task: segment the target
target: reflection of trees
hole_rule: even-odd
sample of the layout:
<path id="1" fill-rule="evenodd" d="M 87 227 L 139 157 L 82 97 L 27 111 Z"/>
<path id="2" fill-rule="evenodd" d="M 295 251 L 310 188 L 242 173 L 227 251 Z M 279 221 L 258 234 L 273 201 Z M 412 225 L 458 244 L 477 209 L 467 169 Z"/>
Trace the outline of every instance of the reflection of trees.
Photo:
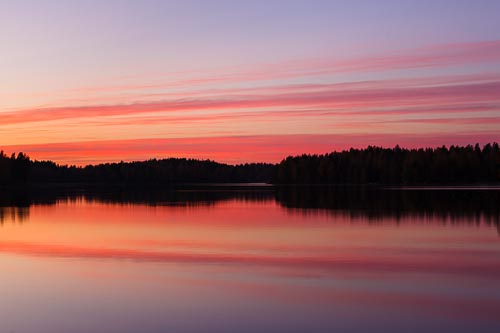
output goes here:
<path id="1" fill-rule="evenodd" d="M 28 221 L 30 212 L 29 207 L 0 207 L 0 224 L 3 224 L 2 225 L 6 222 L 13 222 L 24 223 L 22 222 Z"/>
<path id="2" fill-rule="evenodd" d="M 259 201 L 274 200 L 274 191 L 270 186 L 267 191 L 264 187 L 254 186 L 195 186 L 169 187 L 165 188 L 159 187 L 119 187 L 103 190 L 100 188 L 87 189 L 83 195 L 85 200 L 110 203 L 121 203 L 157 205 L 198 206 L 205 206 L 212 205 L 218 202 L 232 200 L 259 202 Z"/>
<path id="3" fill-rule="evenodd" d="M 278 187 L 276 191 L 276 201 L 284 207 L 302 209 L 304 213 L 320 210 L 325 213 L 345 214 L 354 218 L 358 217 L 367 219 L 373 223 L 388 218 L 392 218 L 399 222 L 403 218 L 414 217 L 421 221 L 438 220 L 442 222 L 457 223 L 479 223 L 483 221 L 488 224 L 495 225 L 500 225 L 500 190 L 452 190 L 408 189 L 404 190 L 392 189 L 383 189 L 376 187 L 304 187 Z"/>
<path id="4" fill-rule="evenodd" d="M 7 221 L 13 222 L 17 222 L 21 223 L 27 221 L 29 218 L 30 209 L 29 209 L 31 202 L 28 192 L 24 189 L 11 189 L 7 190 L 0 190 L 0 223 L 2 224 Z"/>
<path id="5" fill-rule="evenodd" d="M 274 200 L 274 192 L 272 187 L 252 186 L 198 186 L 169 187 L 156 187 L 106 186 L 70 187 L 66 186 L 58 187 L 12 188 L 7 191 L 0 191 L 0 224 L 6 221 L 19 222 L 26 221 L 29 217 L 29 206 L 34 205 L 54 205 L 59 202 L 64 201 L 74 202 L 83 199 L 88 202 L 94 202 L 114 204 L 143 204 L 155 206 L 184 206 L 188 207 L 201 206 L 211 206 L 219 202 L 233 200 L 259 202 Z"/>
<path id="6" fill-rule="evenodd" d="M 202 206 L 212 205 L 217 202 L 231 200 L 250 201 L 254 202 L 274 200 L 274 191 L 272 187 L 244 185 L 209 186 L 203 185 L 186 185 L 181 187 L 129 186 L 88 186 L 75 188 L 66 186 L 54 187 L 26 188 L 0 193 L 0 206 L 11 207 L 29 206 L 33 204 L 52 205 L 62 200 L 75 201 L 83 198 L 88 202 L 95 202 L 125 204 L 170 205 L 185 206 Z"/>
<path id="7" fill-rule="evenodd" d="M 209 206 L 221 202 L 232 200 L 258 202 L 275 201 L 291 213 L 341 215 L 353 220 L 365 220 L 369 223 L 378 223 L 392 221 L 399 223 L 411 219 L 416 222 L 423 223 L 477 224 L 484 223 L 497 226 L 500 234 L 500 190 L 394 190 L 375 187 L 349 186 L 286 186 L 274 187 L 252 186 L 209 186 L 193 185 L 174 187 L 104 187 L 96 186 L 76 188 L 71 187 L 49 188 L 27 188 L 0 192 L 0 223 L 6 220 L 25 221 L 29 216 L 29 206 L 34 204 L 51 205 L 61 201 L 74 201 L 83 199 L 89 202 L 98 202 L 116 204 L 144 204 L 158 206 Z"/>

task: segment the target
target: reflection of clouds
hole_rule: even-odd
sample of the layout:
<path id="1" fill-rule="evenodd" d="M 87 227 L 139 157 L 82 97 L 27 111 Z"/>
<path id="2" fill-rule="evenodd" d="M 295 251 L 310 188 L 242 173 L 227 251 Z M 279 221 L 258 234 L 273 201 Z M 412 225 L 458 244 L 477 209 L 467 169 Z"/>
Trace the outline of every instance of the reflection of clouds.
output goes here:
<path id="1" fill-rule="evenodd" d="M 29 218 L 30 212 L 30 208 L 28 207 L 0 207 L 0 224 L 4 224 L 6 222 L 18 223 L 22 223 L 26 222 Z"/>
<path id="2" fill-rule="evenodd" d="M 261 254 L 253 254 L 237 251 L 230 253 L 175 251 L 160 251 L 124 248 L 104 248 L 69 245 L 2 241 L 0 245 L 0 252 L 37 256 L 67 258 L 79 258 L 109 260 L 128 260 L 142 262 L 208 264 L 236 265 L 260 267 L 269 267 L 296 270 L 300 272 L 308 271 L 325 272 L 334 272 L 397 273 L 408 272 L 449 274 L 474 277 L 479 276 L 486 278 L 500 278 L 500 268 L 497 264 L 498 250 L 473 249 L 465 250 L 448 248 L 442 249 L 431 247 L 427 249 L 411 248 L 400 253 L 400 248 L 388 248 L 381 252 L 373 251 L 369 254 L 340 254 L 330 251 L 315 255 L 296 255 L 292 256 L 275 253 Z"/>

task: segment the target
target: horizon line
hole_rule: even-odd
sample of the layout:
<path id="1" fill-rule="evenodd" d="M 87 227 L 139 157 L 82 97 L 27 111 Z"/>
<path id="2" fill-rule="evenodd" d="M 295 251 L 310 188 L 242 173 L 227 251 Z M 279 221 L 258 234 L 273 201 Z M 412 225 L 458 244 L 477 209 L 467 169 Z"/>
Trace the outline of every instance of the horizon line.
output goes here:
<path id="1" fill-rule="evenodd" d="M 109 164 L 119 164 L 123 163 L 127 164 L 140 163 L 151 161 L 174 160 L 185 160 L 203 162 L 211 162 L 223 165 L 234 166 L 260 164 L 277 165 L 288 158 L 292 157 L 311 156 L 322 156 L 330 154 L 348 152 L 351 150 L 366 150 L 371 148 L 382 149 L 398 149 L 411 151 L 414 150 L 426 150 L 430 149 L 434 150 L 443 148 L 445 149 L 474 147 L 478 146 L 482 149 L 488 145 L 499 145 L 499 142 L 493 140 L 493 141 L 481 144 L 479 142 L 464 144 L 455 144 L 445 145 L 447 144 L 429 146 L 411 147 L 403 146 L 397 143 L 393 146 L 383 145 L 367 145 L 361 148 L 357 147 L 353 147 L 341 149 L 336 149 L 320 153 L 310 153 L 305 152 L 296 154 L 286 155 L 278 162 L 271 162 L 259 161 L 236 163 L 229 163 L 223 162 L 210 158 L 202 158 L 175 156 L 153 157 L 143 159 L 127 160 L 111 160 L 102 162 L 83 164 L 59 163 L 53 160 L 47 159 L 41 159 L 31 158 L 29 154 L 22 151 L 23 150 L 8 152 L 1 147 L 0 148 L 0 156 L 4 156 L 8 158 L 22 154 L 32 162 L 49 162 L 61 167 L 70 167 L 83 168 L 93 166 L 97 166 Z"/>

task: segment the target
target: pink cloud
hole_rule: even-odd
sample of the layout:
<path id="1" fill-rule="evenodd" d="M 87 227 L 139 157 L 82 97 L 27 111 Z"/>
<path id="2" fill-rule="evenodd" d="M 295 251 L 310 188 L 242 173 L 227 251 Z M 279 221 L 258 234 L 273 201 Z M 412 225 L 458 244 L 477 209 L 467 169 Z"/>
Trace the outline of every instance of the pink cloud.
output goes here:
<path id="1" fill-rule="evenodd" d="M 456 105 L 462 103 L 500 103 L 500 80 L 491 82 L 417 87 L 385 87 L 382 81 L 377 88 L 355 89 L 326 89 L 318 91 L 300 91 L 296 90 L 274 94 L 264 94 L 242 95 L 214 98 L 186 99 L 115 105 L 66 107 L 43 109 L 29 109 L 20 111 L 0 113 L 0 123 L 4 125 L 31 122 L 39 122 L 66 119 L 101 117 L 109 116 L 138 115 L 148 113 L 183 111 L 233 111 L 248 109 L 284 107 L 294 108 L 315 107 L 321 107 L 325 109 L 343 108 L 347 111 L 363 107 L 384 107 L 388 108 L 445 105 Z"/>
<path id="2" fill-rule="evenodd" d="M 110 160 L 133 160 L 167 156 L 182 156 L 200 158 L 209 158 L 231 163 L 254 161 L 278 161 L 286 155 L 306 152 L 320 153 L 352 146 L 360 147 L 372 144 L 392 146 L 396 143 L 408 146 L 475 143 L 498 140 L 498 134 L 491 129 L 500 125 L 496 112 L 500 112 L 500 74 L 496 73 L 382 80 L 336 83 L 269 84 L 265 87 L 250 87 L 214 88 L 209 86 L 217 82 L 231 83 L 304 77 L 342 72 L 383 71 L 410 68 L 430 68 L 461 64 L 486 63 L 500 63 L 500 41 L 484 42 L 434 46 L 391 54 L 344 60 L 340 59 L 319 59 L 286 62 L 279 65 L 271 64 L 248 70 L 229 69 L 219 76 L 184 78 L 167 84 L 119 85 L 108 87 L 111 91 L 145 90 L 184 86 L 193 88 L 189 91 L 179 92 L 138 94 L 142 101 L 96 105 L 94 99 L 87 105 L 73 105 L 44 108 L 30 108 L 0 113 L 0 129 L 5 131 L 4 142 L 17 142 L 19 133 L 27 132 L 34 138 L 43 131 L 50 131 L 54 143 L 41 145 L 33 144 L 5 146 L 6 150 L 24 150 L 36 158 L 53 159 L 59 162 L 80 164 Z M 99 137 L 104 126 L 114 126 L 114 131 L 127 127 L 120 137 L 128 140 L 67 143 L 70 131 L 65 127 L 76 123 L 82 126 L 81 131 L 89 130 L 89 138 Z M 149 125 L 170 125 L 176 139 L 144 139 Z M 293 133 L 311 133 L 313 125 L 318 127 L 317 135 L 270 135 L 268 126 L 275 122 L 281 133 L 287 133 L 287 126 L 293 122 Z M 394 132 L 399 123 L 414 130 L 412 134 L 401 135 Z M 334 134 L 337 129 L 364 134 L 342 135 Z M 245 124 L 246 128 L 231 130 L 232 124 Z M 140 137 L 134 137 L 133 126 L 141 128 Z M 429 131 L 427 125 L 435 129 L 439 125 L 440 133 Z M 222 124 L 226 127 L 212 130 L 210 126 Z M 465 132 L 448 135 L 458 128 Z M 207 84 L 209 89 L 194 89 Z M 372 127 L 375 123 L 378 131 L 375 135 Z M 202 138 L 196 139 L 190 138 L 194 133 Z M 236 136 L 240 132 L 248 136 Z M 481 132 L 480 128 L 490 129 Z"/>

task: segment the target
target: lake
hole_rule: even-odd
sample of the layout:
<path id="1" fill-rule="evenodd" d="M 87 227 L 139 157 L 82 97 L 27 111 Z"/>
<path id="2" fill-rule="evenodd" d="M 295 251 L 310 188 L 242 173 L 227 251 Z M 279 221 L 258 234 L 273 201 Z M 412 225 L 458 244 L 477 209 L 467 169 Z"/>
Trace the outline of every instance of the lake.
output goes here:
<path id="1" fill-rule="evenodd" d="M 429 188 L 291 187 L 276 188 L 268 186 L 216 185 L 207 187 L 187 186 L 168 189 L 39 189 L 2 191 L 0 197 L 0 331 L 25 333 L 206 332 L 500 332 L 500 187 Z"/>

